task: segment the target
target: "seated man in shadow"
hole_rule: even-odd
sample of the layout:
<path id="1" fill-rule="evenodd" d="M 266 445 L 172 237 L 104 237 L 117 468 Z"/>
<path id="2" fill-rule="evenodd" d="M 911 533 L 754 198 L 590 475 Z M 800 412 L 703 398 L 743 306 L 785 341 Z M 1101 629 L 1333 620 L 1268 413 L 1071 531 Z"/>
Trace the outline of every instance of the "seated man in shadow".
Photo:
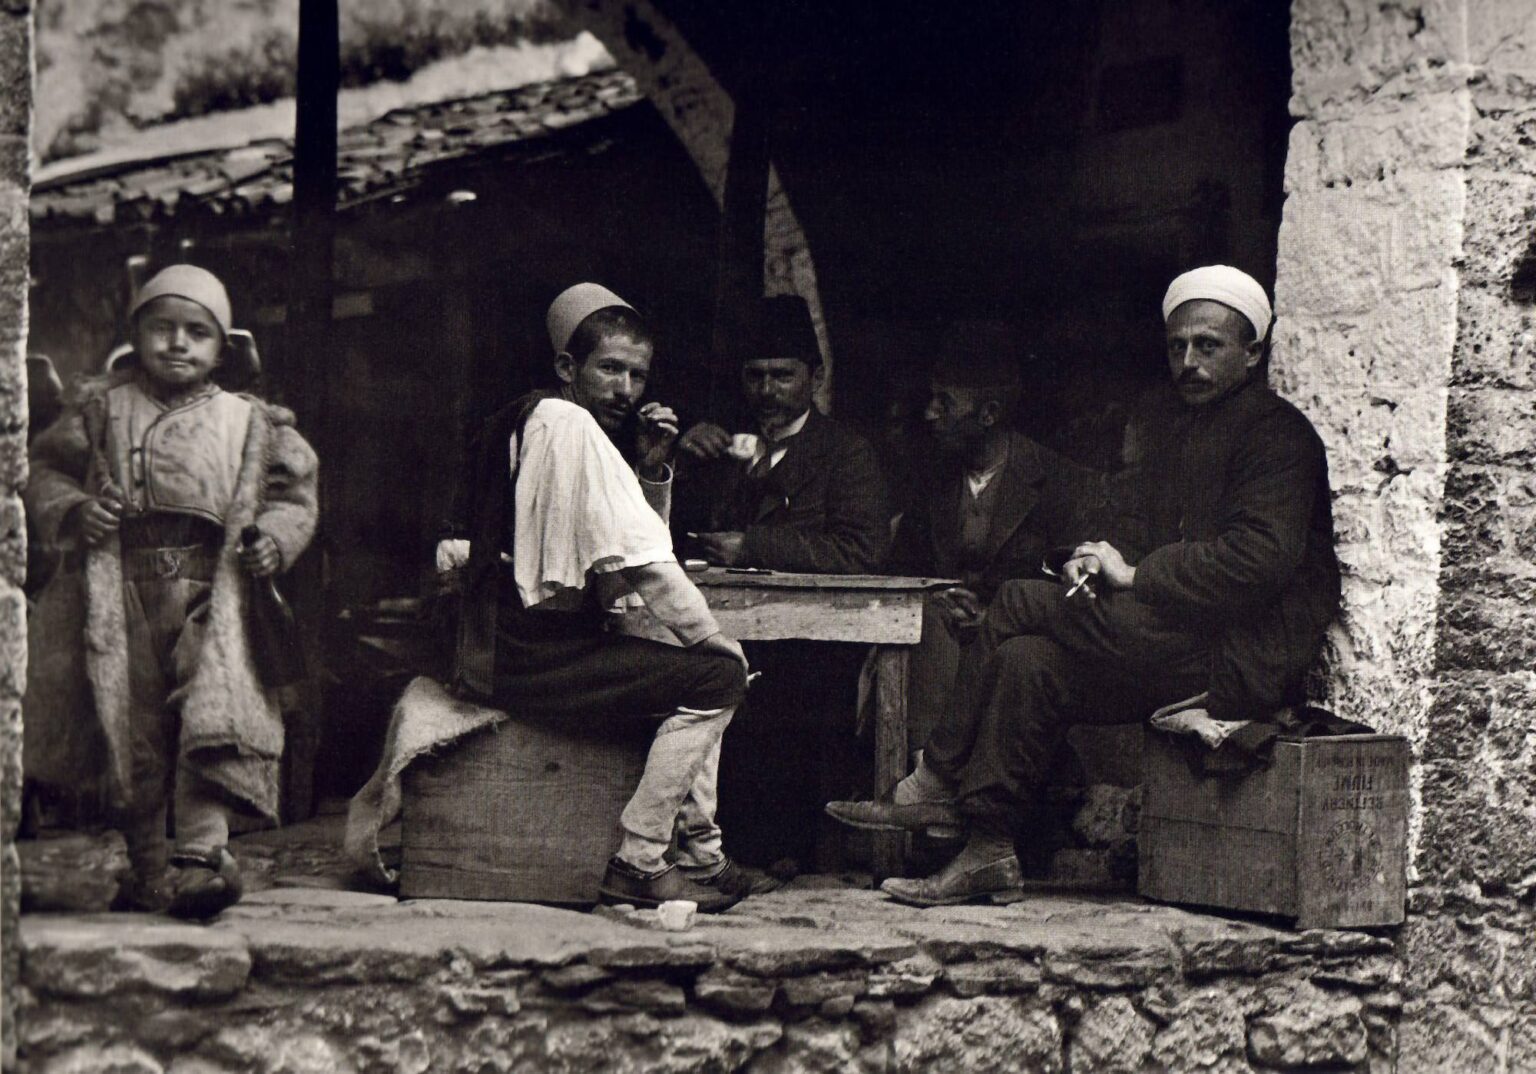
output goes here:
<path id="1" fill-rule="evenodd" d="M 1179 701 L 1199 706 L 1217 720 L 1264 719 L 1299 696 L 1341 597 L 1325 448 L 1306 416 L 1263 384 L 1262 364 L 1272 313 L 1265 291 L 1251 276 L 1229 266 L 1206 266 L 1174 279 L 1163 300 L 1168 367 L 1183 407 L 1164 449 L 1148 465 L 1151 551 L 1134 564 L 1109 540 L 1083 542 L 1064 565 L 1064 582 L 1010 581 L 1000 587 L 962 661 L 954 703 L 929 738 L 922 762 L 883 802 L 832 802 L 827 811 L 845 824 L 877 830 L 919 829 L 938 824 L 967 827 L 970 839 L 956 858 L 930 877 L 886 880 L 882 888 L 898 901 L 921 906 L 952 904 L 1017 888 L 1021 878 L 1015 841 L 1034 838 L 1032 822 L 1053 750 L 1068 727 L 1077 722 L 1141 722 L 1156 707 Z"/>
<path id="2" fill-rule="evenodd" d="M 1011 426 L 1022 392 L 1017 335 L 1001 324 L 964 323 L 953 326 L 931 371 L 929 400 L 922 417 L 934 452 L 918 472 L 910 502 L 899 523 L 887 567 L 894 574 L 958 579 L 960 585 L 935 593 L 924 609 L 923 640 L 913 654 L 909 699 L 909 737 L 922 743 L 951 698 L 962 645 L 973 636 L 982 612 L 1004 582 L 1013 579 L 1040 579 L 1048 551 L 1103 532 L 1090 520 L 1102 511 L 1103 476 L 1046 448 Z"/>
<path id="3" fill-rule="evenodd" d="M 868 439 L 814 407 L 813 394 L 826 374 L 807 303 L 797 295 L 763 299 L 750 319 L 751 334 L 742 347 L 741 382 L 750 426 L 734 436 L 718 423 L 695 424 L 680 440 L 680 506 L 698 522 L 695 550 L 714 565 L 807 573 L 866 574 L 877 570 L 889 545 L 890 514 L 879 462 Z M 723 750 L 720 812 L 745 860 L 766 864 L 788 857 L 807 865 L 813 854 L 825 787 L 847 791 L 849 771 L 858 765 L 852 734 L 860 646 L 819 642 L 786 641 L 749 643 L 748 654 L 762 678 L 738 715 Z"/>

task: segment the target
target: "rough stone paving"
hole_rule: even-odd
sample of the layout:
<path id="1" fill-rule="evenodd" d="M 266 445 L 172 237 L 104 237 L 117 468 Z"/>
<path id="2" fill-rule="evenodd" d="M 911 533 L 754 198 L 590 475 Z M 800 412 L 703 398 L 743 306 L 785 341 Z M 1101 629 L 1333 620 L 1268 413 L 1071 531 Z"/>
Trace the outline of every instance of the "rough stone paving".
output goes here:
<path id="1" fill-rule="evenodd" d="M 104 914 L 30 914 L 21 919 L 20 1068 L 42 1074 L 112 1070 L 123 1073 L 537 1071 L 1237 1071 L 1390 1069 L 1401 999 L 1400 970 L 1389 938 L 1350 932 L 1297 932 L 1134 901 L 1037 895 L 1009 904 L 916 911 L 841 879 L 806 877 L 678 934 L 661 930 L 652 911 L 583 913 L 524 904 L 397 899 L 322 886 L 338 864 L 331 844 L 304 833 L 335 831 L 310 825 L 240 840 L 257 891 L 209 927 L 173 923 L 167 917 Z M 120 867 L 120 847 L 103 840 L 63 839 L 50 852 L 74 863 L 90 859 L 98 876 Z M 29 873 L 50 864 L 48 842 L 26 845 Z"/>

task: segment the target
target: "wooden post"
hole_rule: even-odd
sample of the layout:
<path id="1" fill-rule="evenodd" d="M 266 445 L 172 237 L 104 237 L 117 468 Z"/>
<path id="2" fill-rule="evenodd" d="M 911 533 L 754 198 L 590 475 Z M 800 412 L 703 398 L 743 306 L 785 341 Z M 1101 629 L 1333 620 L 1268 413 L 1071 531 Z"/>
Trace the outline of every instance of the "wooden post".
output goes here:
<path id="1" fill-rule="evenodd" d="M 337 96 L 339 89 L 339 24 L 337 0 L 301 0 L 295 135 L 292 267 L 287 317 L 288 339 L 283 385 L 301 421 L 317 439 L 317 448 L 327 448 L 325 373 L 334 289 L 333 262 L 337 181 Z"/>
<path id="2" fill-rule="evenodd" d="M 881 646 L 876 659 L 875 764 L 875 799 L 883 799 L 906 773 L 908 761 L 907 722 L 907 692 L 911 646 Z M 877 879 L 902 874 L 906 836 L 900 833 L 876 833 L 874 837 L 874 870 Z"/>
<path id="3" fill-rule="evenodd" d="M 753 3 L 744 18 L 759 29 L 753 48 L 746 49 L 747 61 L 733 97 L 734 113 L 721 213 L 711 372 L 708 399 L 711 416 L 719 413 L 722 391 L 730 392 L 736 382 L 732 373 L 753 303 L 763 294 L 766 210 L 770 161 L 770 125 L 772 110 L 771 75 L 762 2 Z"/>
<path id="4" fill-rule="evenodd" d="M 284 354 L 271 380 L 279 398 L 295 410 L 300 428 L 315 447 L 321 461 L 321 477 L 340 473 L 342 445 L 329 385 L 335 375 L 331 339 L 334 240 L 337 187 L 337 95 L 339 88 L 339 25 L 337 0 L 301 0 L 297 88 L 290 285 Z M 304 819 L 312 812 L 314 771 L 322 717 L 318 681 L 298 689 L 283 713 L 289 741 L 284 760 L 282 816 L 285 823 Z M 304 627 L 306 646 L 313 655 L 324 651 L 325 624 L 335 621 L 329 595 L 323 590 L 324 562 L 335 518 L 322 508 L 318 535 L 310 552 L 299 560 L 282 584 Z"/>

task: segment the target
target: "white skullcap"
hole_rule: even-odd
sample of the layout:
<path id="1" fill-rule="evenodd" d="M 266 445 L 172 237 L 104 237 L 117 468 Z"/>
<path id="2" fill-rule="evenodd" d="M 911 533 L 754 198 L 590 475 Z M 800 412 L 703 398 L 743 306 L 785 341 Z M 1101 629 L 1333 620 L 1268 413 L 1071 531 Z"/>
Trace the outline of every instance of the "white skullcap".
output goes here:
<path id="1" fill-rule="evenodd" d="M 1223 265 L 1210 265 L 1190 270 L 1176 277 L 1170 285 L 1163 299 L 1162 311 L 1165 322 L 1177 307 L 1191 300 L 1211 300 L 1227 306 L 1245 317 L 1253 326 L 1259 341 L 1265 338 L 1273 318 L 1272 308 L 1263 287 L 1250 275 L 1234 267 Z"/>
<path id="2" fill-rule="evenodd" d="M 211 314 L 226 338 L 232 327 L 231 305 L 224 285 L 214 274 L 202 268 L 187 264 L 170 265 L 148 280 L 136 296 L 129 315 L 131 321 L 148 302 L 160 297 L 172 296 L 187 299 L 201 306 Z"/>
<path id="3" fill-rule="evenodd" d="M 574 285 L 561 292 L 550 305 L 546 319 L 551 344 L 556 354 L 566 351 L 572 336 L 582 321 L 591 314 L 602 309 L 618 307 L 634 311 L 632 306 L 607 288 L 595 283 L 583 282 Z"/>

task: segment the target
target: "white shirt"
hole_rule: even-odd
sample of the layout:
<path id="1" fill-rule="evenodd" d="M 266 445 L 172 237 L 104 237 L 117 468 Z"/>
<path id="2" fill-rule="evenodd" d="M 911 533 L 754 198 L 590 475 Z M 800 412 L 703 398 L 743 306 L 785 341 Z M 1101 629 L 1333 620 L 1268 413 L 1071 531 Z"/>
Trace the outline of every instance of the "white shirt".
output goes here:
<path id="1" fill-rule="evenodd" d="M 770 438 L 765 434 L 758 440 L 758 449 L 748 465 L 749 469 L 756 466 L 766 452 L 768 460 L 768 470 L 772 469 L 780 463 L 787 452 L 789 445 L 785 441 L 801 432 L 809 417 L 809 409 L 794 421 L 785 426 Z"/>
<path id="2" fill-rule="evenodd" d="M 1005 465 L 1006 459 L 981 472 L 967 471 L 965 476 L 970 495 L 974 498 L 980 496 L 995 477 Z"/>

